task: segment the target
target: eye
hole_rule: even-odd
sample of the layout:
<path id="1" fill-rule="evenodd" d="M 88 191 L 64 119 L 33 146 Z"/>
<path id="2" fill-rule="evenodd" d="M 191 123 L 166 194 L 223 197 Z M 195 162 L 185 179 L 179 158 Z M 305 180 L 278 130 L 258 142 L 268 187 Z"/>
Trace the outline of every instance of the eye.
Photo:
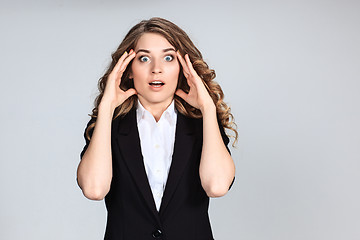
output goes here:
<path id="1" fill-rule="evenodd" d="M 173 60 L 175 58 L 171 55 L 166 55 L 168 56 L 165 56 L 164 60 L 165 58 L 165 61 L 169 62 Z"/>
<path id="2" fill-rule="evenodd" d="M 145 56 L 141 56 L 140 58 L 139 56 L 139 60 L 142 62 L 148 62 L 150 60 L 149 57 Z"/>

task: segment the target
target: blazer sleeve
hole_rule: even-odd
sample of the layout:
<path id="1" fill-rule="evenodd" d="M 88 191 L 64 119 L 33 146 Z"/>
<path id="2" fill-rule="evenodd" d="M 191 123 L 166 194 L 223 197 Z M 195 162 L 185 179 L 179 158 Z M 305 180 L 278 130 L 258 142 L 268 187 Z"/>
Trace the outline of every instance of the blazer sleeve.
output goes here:
<path id="1" fill-rule="evenodd" d="M 229 142 L 229 138 L 226 134 L 224 128 L 221 124 L 220 121 L 218 121 L 220 132 L 224 143 L 230 155 L 231 155 L 231 154 L 230 150 L 228 146 Z M 235 175 L 234 178 L 232 182 L 229 187 L 229 191 L 230 190 L 235 180 Z"/>

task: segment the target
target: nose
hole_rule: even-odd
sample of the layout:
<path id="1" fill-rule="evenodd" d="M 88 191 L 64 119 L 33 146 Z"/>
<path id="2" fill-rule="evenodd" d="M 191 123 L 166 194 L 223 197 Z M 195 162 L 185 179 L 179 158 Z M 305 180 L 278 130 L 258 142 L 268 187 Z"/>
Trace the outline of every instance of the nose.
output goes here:
<path id="1" fill-rule="evenodd" d="M 153 60 L 152 63 L 152 69 L 151 69 L 153 74 L 163 73 L 162 72 L 162 68 L 161 64 L 159 60 Z"/>

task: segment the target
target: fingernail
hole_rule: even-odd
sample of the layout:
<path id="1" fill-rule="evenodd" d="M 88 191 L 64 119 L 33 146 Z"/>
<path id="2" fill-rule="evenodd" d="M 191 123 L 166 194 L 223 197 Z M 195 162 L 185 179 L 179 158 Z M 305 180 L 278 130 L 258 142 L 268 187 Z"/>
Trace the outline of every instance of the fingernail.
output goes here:
<path id="1" fill-rule="evenodd" d="M 133 51 L 133 50 L 132 48 L 129 53 L 130 55 Z"/>

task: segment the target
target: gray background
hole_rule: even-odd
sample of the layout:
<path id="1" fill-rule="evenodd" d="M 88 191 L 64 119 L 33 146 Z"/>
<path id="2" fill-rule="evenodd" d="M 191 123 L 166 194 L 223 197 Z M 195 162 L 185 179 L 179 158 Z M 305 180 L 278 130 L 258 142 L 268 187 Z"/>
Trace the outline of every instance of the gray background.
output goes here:
<path id="1" fill-rule="evenodd" d="M 238 125 L 239 141 L 237 149 L 231 149 L 236 165 L 236 181 L 231 191 L 224 197 L 211 200 L 210 213 L 215 239 L 274 240 L 360 239 L 360 162 L 360 78 L 360 5 L 359 1 L 274 1 L 179 1 L 172 3 L 168 1 L 72 1 L 68 0 L 46 1 L 1 1 L 0 8 L 0 72 L 1 76 L 0 173 L 0 239 L 95 239 L 102 239 L 106 220 L 105 203 L 86 200 L 77 186 L 75 180 L 80 151 L 84 145 L 83 133 L 97 90 L 96 85 L 110 60 L 110 56 L 130 28 L 142 19 L 159 16 L 172 20 L 187 32 L 202 52 L 206 61 L 217 73 L 217 80 L 221 85 Z"/>

